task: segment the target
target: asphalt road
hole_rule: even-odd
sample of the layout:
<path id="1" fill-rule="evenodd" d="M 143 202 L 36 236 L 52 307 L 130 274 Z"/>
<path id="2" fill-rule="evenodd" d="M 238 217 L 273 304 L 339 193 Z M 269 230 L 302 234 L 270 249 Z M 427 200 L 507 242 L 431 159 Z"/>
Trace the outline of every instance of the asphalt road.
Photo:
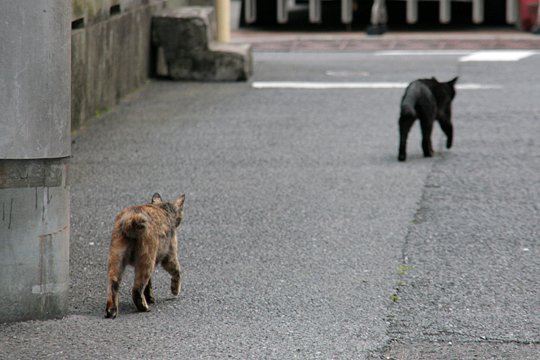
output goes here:
<path id="1" fill-rule="evenodd" d="M 72 198 L 71 297 L 70 314 L 63 320 L 0 324 L 0 358 L 13 359 L 133 359 L 138 358 L 173 359 L 368 359 L 377 358 L 416 359 L 483 358 L 534 359 L 540 354 L 540 259 L 539 255 L 540 169 L 540 111 L 538 74 L 539 54 L 514 62 L 458 62 L 464 54 L 451 52 L 437 55 L 360 53 L 340 54 L 255 53 L 255 81 L 401 83 L 432 75 L 444 80 L 460 75 L 460 84 L 499 85 L 499 89 L 459 90 L 454 105 L 455 142 L 452 150 L 443 149 L 444 139 L 438 127 L 434 132 L 435 158 L 422 158 L 417 124 L 412 130 L 406 163 L 397 163 L 397 119 L 402 88 L 309 90 L 299 89 L 253 89 L 250 83 L 183 83 L 154 81 L 107 114 L 91 123 L 74 138 L 70 175 Z M 169 276 L 161 269 L 154 275 L 157 303 L 149 313 L 136 313 L 129 295 L 134 272 L 128 270 L 121 287 L 120 316 L 115 320 L 104 319 L 107 251 L 114 215 L 124 206 L 147 202 L 156 190 L 169 199 L 186 192 L 185 221 L 180 232 L 179 258 L 184 270 L 183 290 L 178 299 L 169 294 Z"/>

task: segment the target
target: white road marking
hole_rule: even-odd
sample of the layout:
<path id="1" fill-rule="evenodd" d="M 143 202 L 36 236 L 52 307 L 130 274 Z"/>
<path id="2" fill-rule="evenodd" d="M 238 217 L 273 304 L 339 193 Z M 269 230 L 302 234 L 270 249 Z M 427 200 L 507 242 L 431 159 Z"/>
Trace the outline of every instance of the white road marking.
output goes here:
<path id="1" fill-rule="evenodd" d="M 500 85 L 487 85 L 471 83 L 466 83 L 464 84 L 456 84 L 456 89 L 461 90 L 484 90 L 497 89 L 501 89 L 504 87 Z"/>
<path id="2" fill-rule="evenodd" d="M 374 53 L 375 56 L 446 56 L 467 55 L 472 52 L 469 50 L 429 50 L 425 51 L 403 50 L 388 50 L 384 51 L 379 51 Z"/>
<path id="3" fill-rule="evenodd" d="M 256 89 L 299 89 L 320 90 L 343 89 L 403 89 L 407 87 L 408 83 L 404 82 L 313 82 L 275 81 L 265 82 L 257 81 L 252 83 L 252 87 Z M 460 90 L 475 90 L 502 89 L 501 85 L 480 84 L 470 83 L 466 83 L 464 84 L 457 84 L 456 88 Z"/>
<path id="4" fill-rule="evenodd" d="M 539 53 L 537 51 L 527 50 L 489 50 L 481 51 L 459 50 L 390 50 L 386 51 L 379 51 L 374 53 L 375 56 L 461 56 L 459 62 L 480 61 L 517 61 Z"/>
<path id="5" fill-rule="evenodd" d="M 393 82 L 302 82 L 284 81 L 282 82 L 276 81 L 274 82 L 253 82 L 251 87 L 258 89 L 318 89 L 364 89 L 377 88 L 382 89 L 403 88 L 407 87 L 407 83 Z"/>
<path id="6" fill-rule="evenodd" d="M 516 50 L 496 50 L 492 51 L 478 51 L 462 57 L 458 60 L 461 62 L 470 62 L 475 61 L 484 62 L 491 61 L 495 62 L 500 61 L 518 61 L 520 60 L 536 54 L 536 51 Z"/>
<path id="7" fill-rule="evenodd" d="M 325 75 L 335 77 L 365 77 L 370 75 L 369 72 L 365 71 L 360 71 L 340 70 L 329 70 L 325 72 Z"/>

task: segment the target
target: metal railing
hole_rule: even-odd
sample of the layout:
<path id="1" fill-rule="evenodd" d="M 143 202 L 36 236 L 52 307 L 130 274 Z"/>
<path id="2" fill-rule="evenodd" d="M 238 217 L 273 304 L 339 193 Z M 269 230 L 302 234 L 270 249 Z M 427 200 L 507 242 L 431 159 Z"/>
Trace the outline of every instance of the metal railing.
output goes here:
<path id="1" fill-rule="evenodd" d="M 472 21 L 478 25 L 484 21 L 485 0 L 373 0 L 371 13 L 372 25 L 380 25 L 386 23 L 386 1 L 406 1 L 406 19 L 407 23 L 413 24 L 418 22 L 418 3 L 424 1 L 439 1 L 439 22 L 448 24 L 451 20 L 451 3 L 455 1 L 472 3 Z M 288 22 L 288 13 L 292 4 L 294 4 L 295 0 L 258 0 L 261 1 L 276 1 L 276 19 L 278 24 L 283 24 Z M 312 23 L 320 23 L 322 20 L 322 4 L 323 0 L 309 0 L 308 4 L 309 10 L 309 21 Z M 257 21 L 257 0 L 244 0 L 244 19 L 246 23 L 250 24 Z M 354 14 L 353 5 L 353 0 L 334 0 L 341 2 L 341 22 L 345 24 L 352 23 Z M 506 0 L 506 22 L 510 24 L 518 22 L 519 0 Z"/>

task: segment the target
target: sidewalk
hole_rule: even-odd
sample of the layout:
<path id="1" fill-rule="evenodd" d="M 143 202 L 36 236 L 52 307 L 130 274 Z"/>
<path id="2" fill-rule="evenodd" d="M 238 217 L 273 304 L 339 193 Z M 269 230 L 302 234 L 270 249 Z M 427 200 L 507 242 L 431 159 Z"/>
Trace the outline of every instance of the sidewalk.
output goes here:
<path id="1" fill-rule="evenodd" d="M 390 50 L 451 50 L 462 49 L 466 50 L 483 49 L 540 49 L 540 36 L 518 30 L 506 29 L 490 30 L 446 31 L 442 32 L 428 31 L 391 31 L 379 36 L 371 36 L 362 31 L 309 32 L 303 31 L 296 32 L 259 30 L 255 29 L 238 29 L 232 33 L 232 43 L 251 43 L 255 52 L 348 52 Z"/>

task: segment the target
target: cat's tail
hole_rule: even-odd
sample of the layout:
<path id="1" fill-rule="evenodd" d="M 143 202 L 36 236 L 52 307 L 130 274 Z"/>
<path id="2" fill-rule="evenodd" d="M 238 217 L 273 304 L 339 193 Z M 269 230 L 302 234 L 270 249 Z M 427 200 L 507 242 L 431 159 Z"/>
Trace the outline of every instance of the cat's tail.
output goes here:
<path id="1" fill-rule="evenodd" d="M 124 236 L 134 239 L 139 238 L 146 230 L 149 220 L 148 215 L 142 212 L 137 212 L 133 211 L 126 214 L 126 215 L 121 221 L 121 230 Z"/>

